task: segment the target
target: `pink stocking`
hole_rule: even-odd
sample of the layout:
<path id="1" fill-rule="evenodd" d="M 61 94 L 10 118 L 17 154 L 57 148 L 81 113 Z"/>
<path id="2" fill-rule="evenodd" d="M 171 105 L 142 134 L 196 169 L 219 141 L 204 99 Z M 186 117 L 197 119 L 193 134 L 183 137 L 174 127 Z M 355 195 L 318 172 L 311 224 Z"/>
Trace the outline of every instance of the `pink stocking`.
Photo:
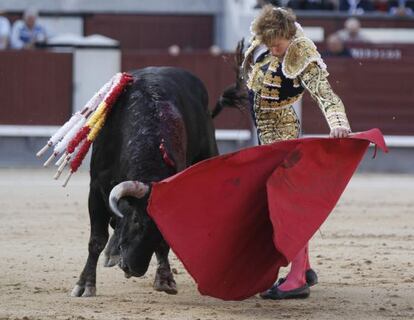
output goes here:
<path id="1" fill-rule="evenodd" d="M 291 264 L 291 269 L 289 273 L 286 278 L 285 282 L 277 287 L 282 291 L 288 291 L 302 287 L 306 284 L 305 272 L 309 266 L 308 249 L 308 245 L 306 245 L 297 255 Z"/>
<path id="2" fill-rule="evenodd" d="M 306 270 L 308 270 L 312 267 L 310 265 L 309 254 L 309 243 L 307 243 L 305 247 L 306 249 Z"/>

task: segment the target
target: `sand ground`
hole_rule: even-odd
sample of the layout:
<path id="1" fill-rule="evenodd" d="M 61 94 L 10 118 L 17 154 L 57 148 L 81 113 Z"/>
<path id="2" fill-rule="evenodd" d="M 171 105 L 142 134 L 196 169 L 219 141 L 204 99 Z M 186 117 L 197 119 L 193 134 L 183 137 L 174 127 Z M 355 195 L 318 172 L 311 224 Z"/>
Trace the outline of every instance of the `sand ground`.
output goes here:
<path id="1" fill-rule="evenodd" d="M 194 282 L 176 258 L 172 257 L 172 265 L 177 271 L 178 295 L 171 296 L 153 291 L 152 284 L 155 270 L 154 263 L 145 277 L 126 279 L 119 268 L 103 268 L 101 260 L 98 267 L 97 298 L 70 298 L 69 293 L 76 281 L 86 259 L 89 225 L 86 202 L 88 190 L 88 176 L 86 172 L 76 173 L 66 189 L 61 188 L 59 183 L 51 179 L 53 172 L 46 170 L 13 170 L 1 169 L 0 177 L 0 319 L 148 319 L 213 319 L 414 319 L 414 176 L 398 175 L 377 175 L 357 174 L 352 180 L 336 208 L 311 243 L 311 255 L 314 268 L 319 273 L 320 283 L 313 288 L 309 299 L 301 301 L 264 301 L 257 297 L 240 302 L 227 302 L 199 295 Z"/>

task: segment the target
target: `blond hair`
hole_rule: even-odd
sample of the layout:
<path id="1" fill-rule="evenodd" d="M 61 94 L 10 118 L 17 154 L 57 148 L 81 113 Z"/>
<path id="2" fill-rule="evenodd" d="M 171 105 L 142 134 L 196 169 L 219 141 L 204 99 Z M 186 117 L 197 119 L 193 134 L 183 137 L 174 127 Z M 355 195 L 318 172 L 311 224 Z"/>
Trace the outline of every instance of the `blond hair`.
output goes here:
<path id="1" fill-rule="evenodd" d="M 284 38 L 289 40 L 294 37 L 297 28 L 295 24 L 296 20 L 296 16 L 290 9 L 278 8 L 271 5 L 266 5 L 252 23 L 251 30 L 258 40 L 265 44 L 269 45 L 273 39 L 278 38 Z"/>

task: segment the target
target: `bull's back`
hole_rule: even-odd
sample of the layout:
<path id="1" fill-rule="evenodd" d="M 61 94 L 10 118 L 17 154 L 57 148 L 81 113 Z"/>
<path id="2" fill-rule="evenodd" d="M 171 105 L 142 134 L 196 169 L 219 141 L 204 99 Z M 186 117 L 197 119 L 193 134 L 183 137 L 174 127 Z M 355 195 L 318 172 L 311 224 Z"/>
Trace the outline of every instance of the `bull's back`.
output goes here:
<path id="1" fill-rule="evenodd" d="M 141 82 L 150 84 L 150 88 L 157 88 L 161 99 L 167 100 L 172 99 L 175 105 L 181 113 L 185 124 L 188 138 L 187 155 L 189 165 L 213 155 L 218 154 L 215 138 L 213 122 L 208 107 L 208 94 L 204 85 L 200 79 L 188 71 L 180 68 L 172 67 L 148 67 L 132 73 L 136 76 L 136 83 L 139 87 Z"/>
<path id="2" fill-rule="evenodd" d="M 179 166 L 184 167 L 217 154 L 217 148 L 214 136 L 214 129 L 208 109 L 208 95 L 205 87 L 201 81 L 189 72 L 179 68 L 167 67 L 149 67 L 131 72 L 134 80 L 128 88 L 120 97 L 110 114 L 104 127 L 94 145 L 91 166 L 91 178 L 100 176 L 105 181 L 112 179 L 116 181 L 131 177 L 140 168 L 139 176 L 146 175 L 152 179 L 155 173 L 150 172 L 154 165 L 162 166 L 166 164 L 156 164 L 150 159 L 159 157 L 159 144 L 161 139 L 167 140 L 166 146 L 170 137 L 160 137 L 164 132 L 168 132 L 171 128 L 161 129 L 165 125 L 170 126 L 172 122 L 167 120 L 162 123 L 154 114 L 153 109 L 161 108 L 164 104 L 158 102 L 171 102 L 182 118 L 185 129 L 184 135 L 179 132 L 174 132 L 175 138 L 180 137 L 185 144 L 185 164 Z M 159 179 L 171 175 L 171 171 L 164 170 Z M 177 152 L 176 147 L 172 150 L 167 150 L 173 157 Z M 146 165 L 137 164 L 138 160 Z M 178 143 L 174 141 L 170 146 Z"/>
<path id="3" fill-rule="evenodd" d="M 169 95 L 176 95 L 178 94 L 184 96 L 188 99 L 195 99 L 202 104 L 204 108 L 207 108 L 208 100 L 208 94 L 204 85 L 200 79 L 190 72 L 184 69 L 175 67 L 148 67 L 131 72 L 132 74 L 137 81 L 143 81 L 149 84 L 162 84 Z"/>

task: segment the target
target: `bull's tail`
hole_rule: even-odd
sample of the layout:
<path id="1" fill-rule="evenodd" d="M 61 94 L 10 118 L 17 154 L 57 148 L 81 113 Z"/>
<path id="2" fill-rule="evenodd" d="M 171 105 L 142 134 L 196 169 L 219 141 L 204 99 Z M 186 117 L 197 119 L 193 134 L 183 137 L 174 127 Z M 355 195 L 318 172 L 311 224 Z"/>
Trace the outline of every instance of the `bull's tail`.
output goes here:
<path id="1" fill-rule="evenodd" d="M 124 89 L 132 80 L 132 76 L 125 73 L 118 73 L 95 94 L 82 110 L 76 113 L 51 137 L 46 145 L 37 154 L 38 157 L 42 156 L 49 148 L 54 147 L 53 153 L 43 165 L 47 166 L 61 154 L 64 154 L 56 163 L 59 167 L 55 177 L 57 180 L 65 167 L 70 163 L 70 171 L 63 185 L 65 187 L 72 174 L 77 171 L 93 142 L 102 128 L 111 109 Z"/>
<path id="2" fill-rule="evenodd" d="M 212 117 L 215 117 L 226 107 L 236 108 L 240 110 L 246 110 L 249 102 L 247 90 L 243 80 L 241 71 L 241 67 L 243 60 L 244 39 L 238 42 L 235 55 L 233 68 L 235 72 L 236 76 L 236 82 L 224 90 L 224 91 L 218 100 L 215 107 L 212 112 Z"/>

